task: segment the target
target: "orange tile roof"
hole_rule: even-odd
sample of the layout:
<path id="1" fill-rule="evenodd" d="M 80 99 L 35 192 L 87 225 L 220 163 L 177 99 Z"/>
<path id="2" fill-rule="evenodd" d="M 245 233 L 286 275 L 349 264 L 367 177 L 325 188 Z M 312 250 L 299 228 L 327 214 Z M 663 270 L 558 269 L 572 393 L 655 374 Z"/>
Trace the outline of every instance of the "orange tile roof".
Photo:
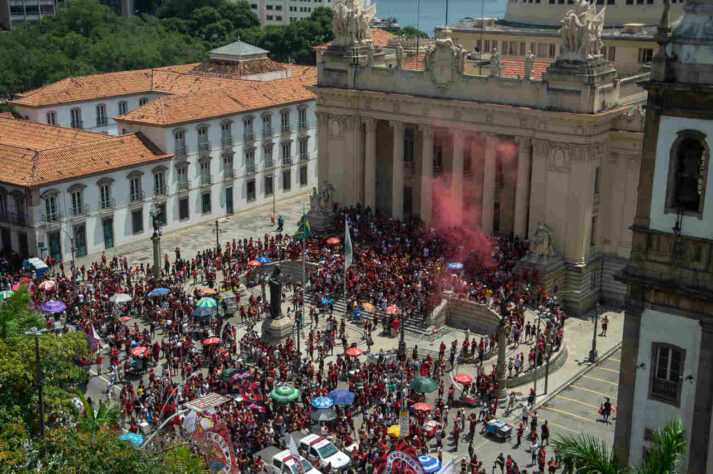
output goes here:
<path id="1" fill-rule="evenodd" d="M 237 81 L 234 86 L 219 89 L 199 91 L 192 94 L 161 97 L 122 116 L 113 118 L 118 122 L 138 123 L 165 126 L 203 120 L 209 118 L 231 115 L 247 111 L 262 109 L 315 99 L 315 95 L 304 87 L 316 84 L 316 67 L 292 67 L 294 73 L 303 73 L 290 78 L 266 82 L 254 81 Z"/>
<path id="2" fill-rule="evenodd" d="M 501 69 L 503 77 L 524 77 L 524 60 L 508 59 L 500 59 Z M 548 61 L 534 61 L 533 65 L 532 74 L 532 79 L 541 79 L 542 73 L 546 71 L 551 62 Z"/>
<path id="3" fill-rule="evenodd" d="M 34 187 L 75 178 L 171 158 L 172 156 L 161 151 L 140 133 L 120 136 L 113 136 L 97 133 L 77 131 L 75 139 L 64 133 L 71 130 L 24 120 L 10 120 L 3 117 L 0 121 L 0 182 L 27 187 Z M 36 140 L 28 147 L 27 139 L 31 133 L 43 138 L 38 145 Z M 53 146 L 50 142 L 53 136 L 60 139 Z M 23 132 L 20 138 L 16 136 L 16 132 Z"/>
<path id="4" fill-rule="evenodd" d="M 392 33 L 382 29 L 378 28 L 370 28 L 373 42 L 375 46 L 382 47 L 386 47 L 389 39 L 396 36 Z M 328 48 L 332 43 L 331 41 L 313 47 L 313 50 L 323 50 Z"/>
<path id="5" fill-rule="evenodd" d="M 420 53 L 413 56 L 409 56 L 403 65 L 403 69 L 414 70 L 424 70 L 424 63 L 425 53 Z"/>

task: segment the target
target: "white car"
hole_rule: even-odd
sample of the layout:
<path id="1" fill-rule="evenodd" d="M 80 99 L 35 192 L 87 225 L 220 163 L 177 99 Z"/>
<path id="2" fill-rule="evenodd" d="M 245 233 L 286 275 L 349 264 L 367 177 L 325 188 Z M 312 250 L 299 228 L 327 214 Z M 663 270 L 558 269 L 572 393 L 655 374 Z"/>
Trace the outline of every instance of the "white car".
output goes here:
<path id="1" fill-rule="evenodd" d="M 297 463 L 289 450 L 284 450 L 280 451 L 274 447 L 269 447 L 264 450 L 259 452 L 258 455 L 262 459 L 265 464 L 264 470 L 271 474 L 299 474 Z M 304 474 L 323 474 L 317 470 L 304 458 L 300 456 L 300 462 Z"/>
<path id="2" fill-rule="evenodd" d="M 299 448 L 309 460 L 316 461 L 318 458 L 322 467 L 330 467 L 336 470 L 340 470 L 349 466 L 351 462 L 351 458 L 347 455 L 338 449 L 328 440 L 324 437 L 319 435 L 311 434 L 299 439 Z"/>

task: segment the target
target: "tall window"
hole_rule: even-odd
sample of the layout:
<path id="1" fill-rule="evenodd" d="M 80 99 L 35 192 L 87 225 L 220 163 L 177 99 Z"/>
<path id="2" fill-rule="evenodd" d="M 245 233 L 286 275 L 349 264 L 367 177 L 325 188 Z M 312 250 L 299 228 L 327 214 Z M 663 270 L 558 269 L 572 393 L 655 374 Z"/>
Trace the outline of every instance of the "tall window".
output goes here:
<path id="1" fill-rule="evenodd" d="M 290 164 L 291 160 L 291 142 L 283 142 L 281 145 L 281 158 L 283 165 L 286 164 Z"/>
<path id="2" fill-rule="evenodd" d="M 71 205 L 72 215 L 75 216 L 81 215 L 83 210 L 83 193 L 81 190 L 77 190 L 70 193 L 71 201 Z"/>
<path id="3" fill-rule="evenodd" d="M 255 171 L 255 150 L 254 148 L 250 148 L 245 151 L 246 168 L 246 172 L 250 173 L 254 173 Z"/>
<path id="4" fill-rule="evenodd" d="M 174 138 L 175 156 L 186 156 L 187 153 L 185 141 L 185 131 L 179 130 L 174 132 Z"/>
<path id="5" fill-rule="evenodd" d="M 596 241 L 597 237 L 597 216 L 592 216 L 591 222 L 590 237 L 590 245 L 591 247 L 595 247 L 597 243 Z"/>
<path id="6" fill-rule="evenodd" d="M 184 220 L 189 218 L 189 199 L 186 197 L 179 199 L 179 220 Z"/>
<path id="7" fill-rule="evenodd" d="M 157 171 L 153 174 L 154 180 L 154 194 L 159 195 L 166 195 L 165 175 L 165 171 Z"/>
<path id="8" fill-rule="evenodd" d="M 308 108 L 305 107 L 298 109 L 298 120 L 299 128 L 302 129 L 307 128 L 307 109 Z"/>
<path id="9" fill-rule="evenodd" d="M 7 194 L 3 191 L 0 195 L 0 214 L 4 215 L 8 215 Z"/>
<path id="10" fill-rule="evenodd" d="M 45 212 L 47 221 L 54 221 L 58 220 L 59 216 L 56 196 L 50 196 L 45 199 Z"/>
<path id="11" fill-rule="evenodd" d="M 111 188 L 109 184 L 103 184 L 99 186 L 100 194 L 100 209 L 107 209 L 111 207 Z"/>
<path id="12" fill-rule="evenodd" d="M 701 212 L 706 188 L 706 183 L 708 156 L 708 152 L 705 142 L 705 137 L 702 133 L 695 131 L 679 131 L 679 136 L 672 147 L 671 151 L 669 180 L 667 194 L 667 207 L 669 212 L 684 212 L 697 214 Z"/>
<path id="13" fill-rule="evenodd" d="M 208 151 L 210 147 L 209 148 L 208 132 L 208 128 L 204 126 L 197 129 L 197 133 L 198 137 L 198 143 L 199 151 Z"/>
<path id="14" fill-rule="evenodd" d="M 46 118 L 47 124 L 52 125 L 56 125 L 56 112 L 52 111 L 48 112 L 47 111 Z"/>
<path id="15" fill-rule="evenodd" d="M 304 137 L 299 140 L 299 151 L 300 159 L 303 160 L 309 160 L 308 143 L 309 137 Z"/>
<path id="16" fill-rule="evenodd" d="M 232 153 L 227 153 L 223 155 L 223 159 L 224 175 L 226 178 L 230 178 L 234 176 L 233 155 Z"/>
<path id="17" fill-rule="evenodd" d="M 306 186 L 308 183 L 308 170 L 307 166 L 304 166 L 300 167 L 300 176 L 299 174 L 300 182 L 300 186 Z"/>
<path id="18" fill-rule="evenodd" d="M 244 130 L 244 141 L 250 141 L 254 139 L 253 126 L 253 119 L 251 118 L 247 118 L 243 120 Z"/>
<path id="19" fill-rule="evenodd" d="M 119 115 L 123 115 L 127 113 L 128 111 L 127 102 L 125 101 L 120 101 L 118 104 L 118 113 Z"/>
<path id="20" fill-rule="evenodd" d="M 25 214 L 25 200 L 24 196 L 17 194 L 15 195 L 14 196 L 14 201 L 15 211 L 18 216 L 24 216 Z"/>
<path id="21" fill-rule="evenodd" d="M 97 127 L 107 126 L 107 123 L 106 106 L 103 104 L 98 104 L 96 107 L 96 113 Z"/>
<path id="22" fill-rule="evenodd" d="M 639 48 L 638 51 L 638 62 L 641 63 L 650 63 L 652 59 L 653 55 L 653 49 L 649 48 Z"/>
<path id="23" fill-rule="evenodd" d="M 282 183 L 284 192 L 285 191 L 289 191 L 291 188 L 291 170 L 288 169 L 283 171 L 283 183 Z"/>
<path id="24" fill-rule="evenodd" d="M 652 368 L 649 395 L 651 399 L 673 404 L 678 405 L 680 401 L 681 383 L 685 360 L 685 350 L 673 345 L 661 343 L 654 343 L 652 346 Z"/>
<path id="25" fill-rule="evenodd" d="M 143 233 L 143 209 L 138 209 L 131 212 L 131 216 L 132 222 L 132 233 L 134 234 Z"/>
<path id="26" fill-rule="evenodd" d="M 281 112 L 281 128 L 283 132 L 289 132 L 291 128 L 290 125 L 290 112 L 289 110 L 285 110 Z"/>
<path id="27" fill-rule="evenodd" d="M 142 106 L 148 103 L 148 98 L 144 97 L 143 97 L 139 99 L 139 106 Z"/>
<path id="28" fill-rule="evenodd" d="M 415 134 L 414 129 L 410 128 L 406 128 L 404 131 L 403 159 L 406 167 L 412 170 L 414 166 L 415 146 Z"/>
<path id="29" fill-rule="evenodd" d="M 200 170 L 201 184 L 209 184 L 211 181 L 210 162 L 209 160 L 205 160 L 200 162 Z"/>
<path id="30" fill-rule="evenodd" d="M 246 185 L 247 189 L 247 202 L 254 201 L 256 197 L 256 190 L 255 179 L 250 179 L 252 180 L 248 180 Z"/>
<path id="31" fill-rule="evenodd" d="M 273 187 L 274 179 L 273 175 L 266 175 L 264 179 L 265 185 L 265 187 L 264 192 L 265 196 L 272 196 L 274 190 Z"/>
<path id="32" fill-rule="evenodd" d="M 177 178 L 178 190 L 186 190 L 189 188 L 188 175 L 188 170 L 186 165 L 176 167 Z"/>
<path id="33" fill-rule="evenodd" d="M 228 146 L 232 145 L 232 122 L 225 122 L 221 124 L 221 142 L 223 146 Z"/>
<path id="34" fill-rule="evenodd" d="M 599 194 L 600 188 L 600 168 L 596 166 L 594 176 L 594 193 L 595 195 Z"/>
<path id="35" fill-rule="evenodd" d="M 262 126 L 263 136 L 265 137 L 273 136 L 271 115 L 267 114 L 262 116 Z"/>
<path id="36" fill-rule="evenodd" d="M 131 202 L 135 202 L 143 200 L 142 192 L 141 183 L 141 177 L 137 176 L 130 179 L 130 198 Z"/>
<path id="37" fill-rule="evenodd" d="M 71 127 L 79 129 L 83 128 L 81 116 L 81 110 L 78 108 L 74 108 L 70 110 L 71 120 Z"/>
<path id="38" fill-rule="evenodd" d="M 264 165 L 267 169 L 273 166 L 273 147 L 274 147 L 272 143 L 265 145 L 263 149 L 264 153 Z"/>
<path id="39" fill-rule="evenodd" d="M 201 196 L 201 204 L 202 214 L 206 214 L 211 212 L 211 194 L 209 191 L 204 193 Z"/>

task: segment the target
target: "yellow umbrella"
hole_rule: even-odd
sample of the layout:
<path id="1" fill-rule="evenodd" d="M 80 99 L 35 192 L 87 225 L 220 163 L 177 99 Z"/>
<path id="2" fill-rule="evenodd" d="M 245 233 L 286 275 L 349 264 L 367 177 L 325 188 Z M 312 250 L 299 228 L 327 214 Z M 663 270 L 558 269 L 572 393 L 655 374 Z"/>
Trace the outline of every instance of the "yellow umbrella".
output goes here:
<path id="1" fill-rule="evenodd" d="M 395 438 L 399 438 L 400 436 L 400 429 L 399 425 L 393 425 L 387 430 L 387 434 Z"/>
<path id="2" fill-rule="evenodd" d="M 363 306 L 364 310 L 370 312 L 374 312 L 376 309 L 374 305 L 370 303 L 366 302 L 362 304 L 364 305 Z"/>

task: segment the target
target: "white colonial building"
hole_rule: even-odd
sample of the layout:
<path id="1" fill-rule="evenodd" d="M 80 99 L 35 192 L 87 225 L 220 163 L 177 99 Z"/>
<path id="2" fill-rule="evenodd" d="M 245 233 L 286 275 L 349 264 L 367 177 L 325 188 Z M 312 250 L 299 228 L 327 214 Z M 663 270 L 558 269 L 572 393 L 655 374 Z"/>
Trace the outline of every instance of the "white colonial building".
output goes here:
<path id="1" fill-rule="evenodd" d="M 24 94 L 13 101 L 17 113 L 3 115 L 0 124 L 0 238 L 4 252 L 13 251 L 22 257 L 35 256 L 69 260 L 74 252 L 77 257 L 152 236 L 150 213 L 157 210 L 166 232 L 309 191 L 317 180 L 315 96 L 304 87 L 316 84 L 316 68 L 281 64 L 268 60 L 266 51 L 239 42 L 213 51 L 209 61 L 197 64 L 70 78 Z"/>

